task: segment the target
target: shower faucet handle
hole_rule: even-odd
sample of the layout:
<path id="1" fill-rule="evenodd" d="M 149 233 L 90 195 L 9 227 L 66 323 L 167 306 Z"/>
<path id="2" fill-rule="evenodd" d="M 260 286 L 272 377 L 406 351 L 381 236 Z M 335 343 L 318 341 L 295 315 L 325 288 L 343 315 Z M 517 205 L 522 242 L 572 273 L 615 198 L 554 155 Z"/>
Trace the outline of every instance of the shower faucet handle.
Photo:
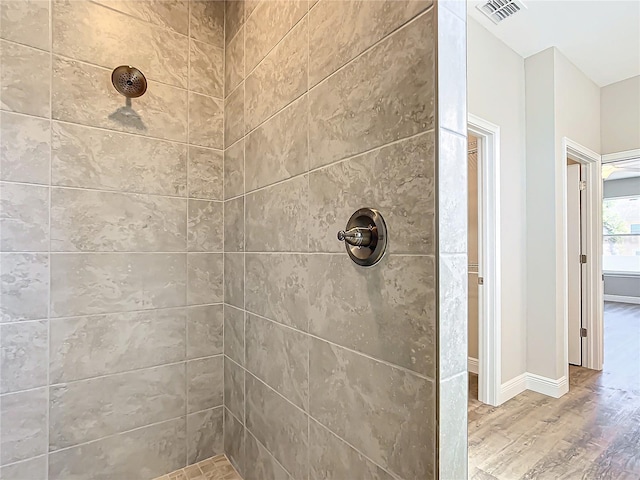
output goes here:
<path id="1" fill-rule="evenodd" d="M 346 242 L 351 245 L 361 247 L 367 247 L 371 245 L 372 237 L 372 226 L 368 227 L 354 227 L 346 231 L 344 230 L 340 230 L 337 235 L 338 240 Z"/>

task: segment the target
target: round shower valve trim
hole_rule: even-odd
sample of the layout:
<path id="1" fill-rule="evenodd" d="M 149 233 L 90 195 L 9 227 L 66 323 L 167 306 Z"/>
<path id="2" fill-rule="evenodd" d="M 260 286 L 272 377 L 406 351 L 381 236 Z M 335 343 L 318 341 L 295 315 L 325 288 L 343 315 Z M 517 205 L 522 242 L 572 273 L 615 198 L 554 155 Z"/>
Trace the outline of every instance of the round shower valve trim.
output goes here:
<path id="1" fill-rule="evenodd" d="M 338 232 L 337 236 L 338 240 L 345 243 L 346 250 L 351 259 L 360 266 L 372 266 L 381 260 L 386 250 L 387 242 L 387 233 L 386 224 L 381 214 L 377 210 L 369 208 L 363 208 L 358 210 L 352 215 L 348 221 L 345 229 Z"/>

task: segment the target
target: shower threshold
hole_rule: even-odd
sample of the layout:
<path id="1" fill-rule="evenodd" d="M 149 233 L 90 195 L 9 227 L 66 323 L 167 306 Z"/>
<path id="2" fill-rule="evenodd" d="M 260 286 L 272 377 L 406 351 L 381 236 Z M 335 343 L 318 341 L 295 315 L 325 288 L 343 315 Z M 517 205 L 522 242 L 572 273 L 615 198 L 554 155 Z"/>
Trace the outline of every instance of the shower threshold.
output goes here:
<path id="1" fill-rule="evenodd" d="M 192 465 L 186 467 L 164 475 L 153 480 L 243 480 L 237 472 L 224 454 L 220 454 Z"/>

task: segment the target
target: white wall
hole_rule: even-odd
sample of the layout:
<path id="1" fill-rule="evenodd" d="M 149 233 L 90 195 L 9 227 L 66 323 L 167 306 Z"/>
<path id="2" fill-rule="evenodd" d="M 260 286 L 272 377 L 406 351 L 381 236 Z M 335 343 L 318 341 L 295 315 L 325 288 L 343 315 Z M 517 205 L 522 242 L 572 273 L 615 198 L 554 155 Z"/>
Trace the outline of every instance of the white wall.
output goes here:
<path id="1" fill-rule="evenodd" d="M 525 209 L 525 88 L 524 59 L 491 34 L 472 18 L 468 18 L 468 112 L 501 127 L 501 136 L 501 222 L 500 235 L 502 251 L 502 383 L 526 372 L 526 313 L 525 308 L 526 296 L 525 274 L 526 254 L 525 219 L 522 213 Z"/>
<path id="2" fill-rule="evenodd" d="M 636 76 L 601 88 L 601 134 L 602 154 L 612 153 L 640 148 L 640 76 Z"/>

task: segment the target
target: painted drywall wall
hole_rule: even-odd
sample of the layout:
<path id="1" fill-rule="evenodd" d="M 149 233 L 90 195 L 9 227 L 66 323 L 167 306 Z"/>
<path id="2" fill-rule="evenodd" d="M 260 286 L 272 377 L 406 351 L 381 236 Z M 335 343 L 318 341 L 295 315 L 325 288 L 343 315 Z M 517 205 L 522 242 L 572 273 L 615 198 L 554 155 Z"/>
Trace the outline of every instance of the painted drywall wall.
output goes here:
<path id="1" fill-rule="evenodd" d="M 640 148 L 640 75 L 601 88 L 601 136 L 602 154 L 606 154 Z"/>

